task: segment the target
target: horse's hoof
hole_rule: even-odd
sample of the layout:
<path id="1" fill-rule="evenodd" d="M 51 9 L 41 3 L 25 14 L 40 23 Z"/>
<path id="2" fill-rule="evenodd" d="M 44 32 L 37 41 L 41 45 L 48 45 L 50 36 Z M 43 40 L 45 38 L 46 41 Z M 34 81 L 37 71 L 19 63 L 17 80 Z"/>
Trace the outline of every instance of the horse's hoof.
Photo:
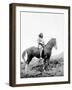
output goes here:
<path id="1" fill-rule="evenodd" d="M 42 71 L 45 73 L 46 73 L 46 70 Z"/>

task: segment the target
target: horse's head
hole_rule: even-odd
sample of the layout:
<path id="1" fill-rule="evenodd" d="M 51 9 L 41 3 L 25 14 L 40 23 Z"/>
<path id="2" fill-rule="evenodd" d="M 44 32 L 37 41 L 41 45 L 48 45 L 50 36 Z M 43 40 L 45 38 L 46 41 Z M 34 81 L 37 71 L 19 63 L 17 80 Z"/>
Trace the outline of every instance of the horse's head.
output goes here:
<path id="1" fill-rule="evenodd" d="M 51 38 L 47 44 L 46 45 L 47 48 L 51 48 L 52 50 L 53 46 L 56 50 L 57 48 L 56 38 Z"/>
<path id="2" fill-rule="evenodd" d="M 54 48 L 57 49 L 57 45 L 56 38 L 52 38 L 51 41 Z"/>

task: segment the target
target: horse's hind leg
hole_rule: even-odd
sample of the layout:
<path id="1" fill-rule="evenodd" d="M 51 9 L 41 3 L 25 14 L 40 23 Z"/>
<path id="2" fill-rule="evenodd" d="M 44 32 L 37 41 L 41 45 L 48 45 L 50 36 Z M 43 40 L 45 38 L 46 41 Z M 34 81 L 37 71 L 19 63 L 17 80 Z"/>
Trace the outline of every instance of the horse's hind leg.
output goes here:
<path id="1" fill-rule="evenodd" d="M 46 69 L 46 59 L 44 59 L 44 63 L 43 68 L 44 72 Z"/>
<path id="2" fill-rule="evenodd" d="M 28 71 L 28 64 L 26 60 L 25 65 L 25 73 L 29 72 Z"/>
<path id="3" fill-rule="evenodd" d="M 25 73 L 29 72 L 28 71 L 28 64 L 26 64 L 25 67 Z"/>
<path id="4" fill-rule="evenodd" d="M 29 64 L 32 59 L 33 58 L 28 57 L 28 58 L 26 62 L 25 68 L 25 72 L 29 72 Z"/>
<path id="5" fill-rule="evenodd" d="M 27 61 L 25 63 L 25 73 L 27 73 L 29 69 L 28 70 L 29 65 L 28 58 Z"/>

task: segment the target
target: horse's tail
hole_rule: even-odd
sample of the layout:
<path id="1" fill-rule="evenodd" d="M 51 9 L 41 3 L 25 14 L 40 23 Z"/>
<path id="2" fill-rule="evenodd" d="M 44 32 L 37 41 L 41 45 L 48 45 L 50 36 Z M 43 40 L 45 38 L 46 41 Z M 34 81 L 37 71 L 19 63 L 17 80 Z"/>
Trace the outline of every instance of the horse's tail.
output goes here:
<path id="1" fill-rule="evenodd" d="M 25 63 L 27 60 L 27 50 L 25 50 L 22 55 L 22 59 L 24 60 Z"/>
<path id="2" fill-rule="evenodd" d="M 24 59 L 24 58 L 26 51 L 24 51 L 22 55 L 22 59 Z"/>

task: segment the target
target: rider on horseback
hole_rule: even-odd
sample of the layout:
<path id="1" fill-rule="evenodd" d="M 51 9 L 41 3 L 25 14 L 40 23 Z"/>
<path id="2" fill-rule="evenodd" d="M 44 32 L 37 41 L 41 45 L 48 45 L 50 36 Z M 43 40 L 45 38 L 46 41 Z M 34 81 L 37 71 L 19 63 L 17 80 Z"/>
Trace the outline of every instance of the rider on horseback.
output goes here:
<path id="1" fill-rule="evenodd" d="M 40 33 L 38 36 L 38 41 L 37 39 L 38 43 L 38 47 L 40 51 L 40 59 L 42 59 L 42 51 L 44 47 L 45 43 L 44 44 L 43 33 Z"/>

